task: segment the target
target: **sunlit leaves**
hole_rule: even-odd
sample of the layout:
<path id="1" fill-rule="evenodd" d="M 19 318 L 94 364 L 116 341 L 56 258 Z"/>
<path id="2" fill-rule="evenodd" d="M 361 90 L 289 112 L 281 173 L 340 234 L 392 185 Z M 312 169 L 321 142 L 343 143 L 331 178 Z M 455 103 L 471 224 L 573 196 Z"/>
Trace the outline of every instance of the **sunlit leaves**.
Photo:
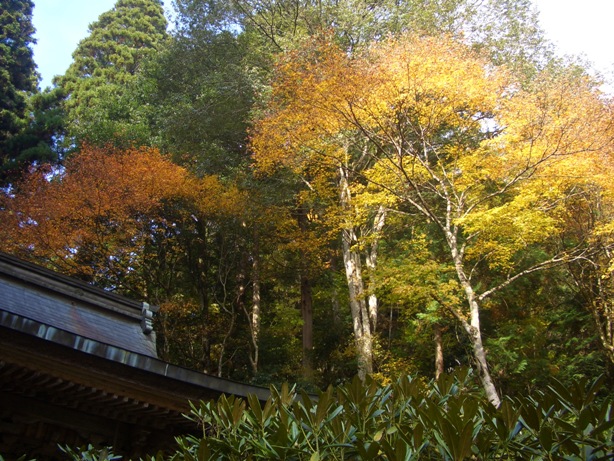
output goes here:
<path id="1" fill-rule="evenodd" d="M 315 163 L 344 162 L 348 143 L 360 146 L 354 139 L 361 137 L 366 140 L 357 156 L 366 154 L 375 165 L 363 173 L 369 181 L 401 199 L 423 208 L 429 190 L 449 201 L 455 223 L 465 226 L 468 234 L 480 234 L 488 230 L 490 244 L 481 245 L 483 254 L 501 253 L 492 262 L 505 266 L 516 251 L 556 234 L 562 229 L 561 215 L 557 210 L 564 206 L 562 199 L 575 184 L 593 181 L 611 137 L 609 109 L 587 78 L 571 73 L 546 73 L 526 91 L 513 83 L 504 70 L 493 67 L 462 45 L 446 39 L 405 37 L 375 45 L 363 55 L 348 56 L 328 42 L 316 42 L 301 52 L 291 53 L 280 65 L 268 116 L 258 123 L 253 142 L 257 166 L 265 169 L 279 163 L 302 171 Z"/>
<path id="2" fill-rule="evenodd" d="M 245 400 L 223 396 L 214 402 L 203 402 L 193 406 L 189 417 L 205 429 L 202 438 L 187 436 L 178 439 L 180 449 L 170 459 L 251 459 L 344 460 L 351 459 L 374 460 L 420 460 L 513 459 L 606 459 L 612 447 L 612 400 L 598 401 L 595 397 L 604 384 L 602 379 L 592 383 L 578 382 L 569 390 L 555 380 L 547 391 L 511 400 L 506 399 L 499 408 L 491 407 L 471 382 L 472 376 L 462 369 L 454 375 L 445 375 L 427 384 L 408 375 L 388 385 L 380 385 L 372 381 L 363 385 L 357 379 L 347 384 L 318 393 L 317 400 L 284 385 L 280 389 L 272 388 L 270 398 L 263 404 L 253 395 Z"/>
<path id="3" fill-rule="evenodd" d="M 142 268 L 145 247 L 167 236 L 169 227 L 177 226 L 177 219 L 194 221 L 206 217 L 237 213 L 241 203 L 240 194 L 231 188 L 225 188 L 214 176 L 197 180 L 184 169 L 173 164 L 154 149 L 135 149 L 123 150 L 86 146 L 69 159 L 62 170 L 58 171 L 42 168 L 25 177 L 16 189 L 14 197 L 4 197 L 2 216 L 7 238 L 2 242 L 3 250 L 44 261 L 59 269 L 92 281 L 102 281 L 106 278 L 120 279 L 131 272 Z"/>
<path id="4" fill-rule="evenodd" d="M 251 142 L 257 167 L 262 170 L 281 165 L 289 167 L 299 172 L 304 171 L 310 164 L 322 162 L 326 165 L 336 164 L 338 159 L 344 155 L 343 142 L 343 130 L 350 127 L 338 111 L 347 107 L 345 99 L 349 97 L 356 86 L 347 84 L 351 80 L 356 81 L 356 73 L 342 52 L 334 45 L 324 41 L 315 40 L 303 50 L 291 53 L 282 60 L 279 66 L 271 100 L 266 109 L 268 115 L 259 120 L 254 130 Z"/>
<path id="5" fill-rule="evenodd" d="M 468 332 L 486 376 L 486 359 L 479 335 L 480 302 L 529 273 L 578 258 L 588 250 L 588 236 L 569 238 L 570 208 L 586 190 L 599 190 L 598 196 L 605 197 L 610 189 L 612 124 L 611 108 L 590 79 L 575 69 L 553 68 L 533 77 L 530 83 L 516 80 L 511 72 L 486 60 L 464 45 L 446 37 L 431 38 L 408 35 L 378 42 L 363 50 L 343 51 L 325 37 L 285 56 L 278 66 L 270 102 L 255 126 L 251 141 L 257 168 L 265 172 L 282 166 L 306 178 L 327 170 L 330 185 L 337 170 L 350 179 L 345 197 L 351 196 L 352 206 L 346 206 L 339 224 L 343 230 L 366 222 L 378 205 L 393 209 L 423 229 L 429 228 L 434 245 L 432 257 L 451 266 L 466 298 L 462 304 L 450 303 L 449 309 Z M 355 248 L 361 248 L 368 241 L 358 239 Z M 421 271 L 416 264 L 406 264 L 407 269 Z M 445 283 L 435 284 L 434 296 Z M 490 386 L 493 403 L 499 401 Z M 385 286 L 393 294 L 397 289 Z"/>

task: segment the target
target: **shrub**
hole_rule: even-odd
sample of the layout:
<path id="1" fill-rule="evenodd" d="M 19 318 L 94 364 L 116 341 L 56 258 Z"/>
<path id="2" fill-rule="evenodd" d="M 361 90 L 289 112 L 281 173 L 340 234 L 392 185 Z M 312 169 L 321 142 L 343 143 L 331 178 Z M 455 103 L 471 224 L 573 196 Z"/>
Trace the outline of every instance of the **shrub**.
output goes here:
<path id="1" fill-rule="evenodd" d="M 300 460 L 391 460 L 537 459 L 598 460 L 613 459 L 611 453 L 614 446 L 611 399 L 597 400 L 603 379 L 589 384 L 581 381 L 569 390 L 555 380 L 546 391 L 522 398 L 504 399 L 499 408 L 493 407 L 474 384 L 470 373 L 463 371 L 428 384 L 411 377 L 404 377 L 393 384 L 384 386 L 372 381 L 365 384 L 356 379 L 335 389 L 330 387 L 315 398 L 284 385 L 278 390 L 273 388 L 271 398 L 263 405 L 253 396 L 243 399 L 223 396 L 214 402 L 202 402 L 192 407 L 190 418 L 203 428 L 200 436 L 179 437 L 177 452 L 166 459 L 175 460 L 255 460 L 259 459 Z"/>

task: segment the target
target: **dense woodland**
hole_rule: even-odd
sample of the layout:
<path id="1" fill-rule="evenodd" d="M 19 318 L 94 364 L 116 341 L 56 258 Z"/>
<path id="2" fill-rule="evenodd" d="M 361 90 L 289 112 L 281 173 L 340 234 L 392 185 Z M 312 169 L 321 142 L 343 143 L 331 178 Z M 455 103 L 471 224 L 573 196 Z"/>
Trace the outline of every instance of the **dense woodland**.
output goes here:
<path id="1" fill-rule="evenodd" d="M 74 52 L 71 67 L 48 88 L 40 90 L 33 56 L 32 0 L 8 0 L 0 13 L 0 226 L 0 249 L 114 292 L 161 306 L 156 322 L 160 358 L 200 371 L 256 384 L 296 382 L 310 391 L 370 375 L 383 384 L 407 375 L 428 378 L 465 366 L 473 367 L 489 402 L 543 388 L 551 376 L 564 383 L 605 374 L 606 388 L 614 389 L 614 183 L 613 102 L 579 60 L 560 57 L 545 39 L 529 0 L 230 0 L 174 0 L 170 25 L 159 0 L 118 0 L 114 8 L 99 17 Z"/>

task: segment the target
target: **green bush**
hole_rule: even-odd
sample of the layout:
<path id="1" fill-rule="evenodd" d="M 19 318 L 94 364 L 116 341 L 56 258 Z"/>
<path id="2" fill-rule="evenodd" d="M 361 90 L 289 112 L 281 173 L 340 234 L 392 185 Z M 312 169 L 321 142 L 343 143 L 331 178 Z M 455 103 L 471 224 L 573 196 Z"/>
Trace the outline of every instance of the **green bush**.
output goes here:
<path id="1" fill-rule="evenodd" d="M 201 437 L 189 436 L 178 438 L 178 451 L 169 457 L 159 456 L 151 460 L 255 460 L 259 459 L 300 460 L 412 460 L 515 459 L 598 460 L 613 459 L 613 408 L 611 399 L 596 400 L 603 380 L 589 384 L 582 381 L 569 390 L 555 380 L 547 391 L 523 398 L 505 399 L 499 408 L 494 408 L 474 385 L 470 373 L 460 372 L 429 384 L 408 376 L 391 385 L 383 386 L 372 381 L 364 385 L 357 379 L 336 389 L 330 388 L 313 398 L 303 392 L 296 392 L 285 385 L 279 390 L 272 388 L 272 396 L 263 407 L 253 395 L 246 400 L 233 397 L 221 397 L 215 402 L 203 402 L 193 406 L 190 417 L 203 428 Z"/>
<path id="2" fill-rule="evenodd" d="M 72 461 L 114 461 L 119 460 L 123 457 L 113 454 L 110 447 L 106 447 L 101 449 L 97 449 L 91 445 L 86 446 L 88 447 L 83 447 L 76 450 L 66 446 L 60 446 L 61 451 L 67 454 Z"/>

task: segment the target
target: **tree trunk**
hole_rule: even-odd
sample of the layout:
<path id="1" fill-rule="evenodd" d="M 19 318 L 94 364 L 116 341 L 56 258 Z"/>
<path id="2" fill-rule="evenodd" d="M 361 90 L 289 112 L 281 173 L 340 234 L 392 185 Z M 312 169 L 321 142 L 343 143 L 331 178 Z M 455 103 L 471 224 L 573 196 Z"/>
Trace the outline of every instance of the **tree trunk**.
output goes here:
<path id="1" fill-rule="evenodd" d="M 485 352 L 482 341 L 481 333 L 478 319 L 478 326 L 476 326 L 472 315 L 471 329 L 467 329 L 472 345 L 474 357 L 480 375 L 480 379 L 485 390 L 487 398 L 494 406 L 498 407 L 500 404 L 500 398 L 490 374 Z"/>
<path id="2" fill-rule="evenodd" d="M 301 311 L 303 323 L 302 330 L 302 335 L 303 355 L 302 359 L 303 373 L 304 378 L 309 379 L 312 377 L 313 373 L 312 352 L 313 354 L 313 305 L 311 283 L 309 278 L 305 276 L 300 276 L 301 292 Z"/>
<path id="3" fill-rule="evenodd" d="M 364 283 L 362 273 L 360 255 L 353 247 L 356 242 L 356 237 L 354 229 L 351 225 L 347 224 L 342 231 L 342 250 L 349 293 L 349 298 L 358 364 L 358 377 L 364 381 L 367 375 L 373 372 L 372 356 L 373 346 L 373 341 L 368 310 L 365 297 Z M 340 167 L 340 204 L 344 210 L 350 211 L 351 197 L 346 168 Z"/>
<path id="4" fill-rule="evenodd" d="M 442 337 L 442 329 L 440 323 L 435 323 L 433 327 L 434 331 L 435 353 L 435 379 L 438 379 L 441 374 L 443 374 L 444 370 L 443 342 Z"/>
<path id="5" fill-rule="evenodd" d="M 234 305 L 233 305 L 231 318 L 230 323 L 226 332 L 220 344 L 220 348 L 218 357 L 217 376 L 222 378 L 223 374 L 223 368 L 225 359 L 226 347 L 227 342 L 233 333 L 236 320 L 236 315 Z"/>
<path id="6" fill-rule="evenodd" d="M 479 306 L 472 288 L 470 285 L 464 287 L 470 307 L 470 324 L 465 321 L 462 322 L 471 342 L 475 363 L 477 367 L 482 385 L 489 401 L 497 408 L 500 404 L 500 399 L 498 393 L 490 375 L 489 368 L 486 357 L 486 353 L 484 349 L 481 334 L 479 312 Z"/>
<path id="7" fill-rule="evenodd" d="M 475 364 L 477 368 L 483 388 L 489 401 L 497 408 L 500 404 L 500 398 L 490 374 L 481 335 L 480 318 L 480 310 L 478 300 L 470 281 L 465 272 L 463 262 L 463 256 L 459 250 L 456 235 L 449 231 L 446 231 L 446 238 L 456 270 L 458 279 L 465 293 L 470 312 L 470 323 L 460 313 L 453 311 L 454 315 L 460 320 L 471 342 Z"/>
<path id="8" fill-rule="evenodd" d="M 597 274 L 597 296 L 593 297 L 591 313 L 592 313 L 602 346 L 611 364 L 614 364 L 614 303 L 611 299 L 611 288 L 614 283 L 614 277 L 610 275 L 606 277 Z"/>
<path id="9" fill-rule="evenodd" d="M 252 259 L 252 299 L 251 308 L 249 312 L 245 306 L 243 306 L 248 322 L 251 339 L 251 349 L 249 357 L 250 364 L 254 375 L 258 374 L 259 362 L 259 338 L 261 325 L 260 312 L 261 305 L 260 292 L 259 237 L 257 231 L 254 231 L 254 248 L 251 255 Z"/>
<path id="10" fill-rule="evenodd" d="M 312 376 L 313 326 L 313 307 L 311 281 L 308 275 L 309 266 L 309 262 L 302 259 L 300 265 L 300 289 L 301 297 L 300 302 L 302 322 L 302 359 L 303 377 L 309 380 Z M 307 211 L 304 207 L 299 206 L 297 212 L 298 226 L 302 234 L 307 232 L 308 220 Z"/>
<path id="11" fill-rule="evenodd" d="M 378 235 L 381 231 L 385 223 L 386 217 L 386 209 L 380 205 L 377 212 L 371 229 L 372 237 L 371 245 L 367 252 L 366 265 L 369 272 L 369 278 L 368 289 L 369 293 L 368 298 L 368 311 L 373 333 L 375 333 L 377 327 L 378 301 L 375 293 L 376 287 L 375 271 L 377 267 L 378 245 L 379 239 Z"/>

